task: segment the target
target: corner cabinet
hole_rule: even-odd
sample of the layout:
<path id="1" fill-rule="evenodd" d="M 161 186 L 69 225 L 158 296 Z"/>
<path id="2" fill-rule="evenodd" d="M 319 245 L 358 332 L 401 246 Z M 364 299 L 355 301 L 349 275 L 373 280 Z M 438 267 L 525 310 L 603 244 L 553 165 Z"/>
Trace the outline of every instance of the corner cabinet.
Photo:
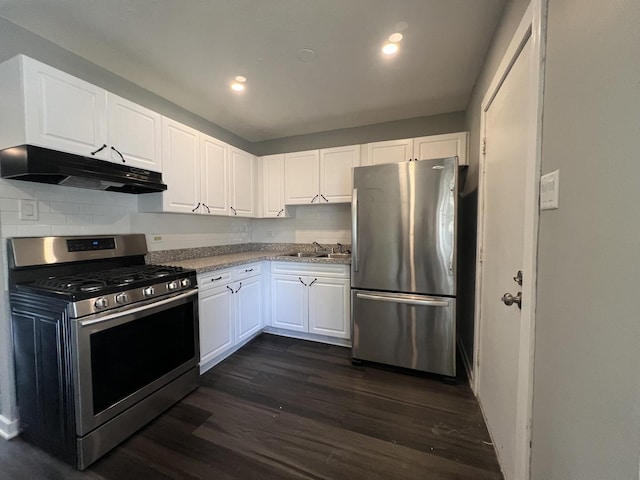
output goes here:
<path id="1" fill-rule="evenodd" d="M 230 171 L 229 182 L 230 198 L 229 203 L 230 215 L 235 216 L 256 217 L 255 176 L 255 164 L 256 160 L 254 156 L 231 146 L 230 151 Z"/>
<path id="2" fill-rule="evenodd" d="M 468 132 L 458 132 L 449 134 L 436 135 L 414 138 L 377 142 L 367 144 L 365 150 L 365 157 L 362 162 L 363 165 L 375 165 L 389 163 L 395 163 L 412 160 L 423 160 L 447 157 L 458 156 L 460 165 L 468 165 L 467 152 L 467 147 Z"/>
<path id="3" fill-rule="evenodd" d="M 199 295 L 200 343 L 200 373 L 207 370 L 242 346 L 261 331 L 264 325 L 264 311 L 266 286 L 263 273 L 268 270 L 264 263 L 258 262 L 237 267 L 220 270 L 198 275 Z"/>
<path id="4" fill-rule="evenodd" d="M 0 120 L 0 129 L 3 133 L 0 149 L 23 144 L 30 144 L 65 152 L 133 166 L 158 172 L 162 171 L 160 131 L 161 116 L 153 111 L 117 96 L 103 89 L 23 55 L 19 55 L 0 64 L 0 90 L 2 98 L 2 108 L 5 113 Z"/>
<path id="5" fill-rule="evenodd" d="M 352 181 L 352 168 L 360 165 L 360 145 L 349 146 L 284 154 L 285 170 L 285 204 L 294 205 L 337 203 L 347 203 L 351 201 Z"/>
<path id="6" fill-rule="evenodd" d="M 274 262 L 272 266 L 271 279 L 271 326 L 279 329 L 345 339 L 351 339 L 350 322 L 350 281 L 348 265 L 330 264 L 311 264 L 291 262 Z"/>
<path id="7" fill-rule="evenodd" d="M 261 157 L 263 198 L 262 199 L 262 218 L 288 218 L 290 215 L 285 203 L 285 165 L 284 154 L 276 154 Z"/>

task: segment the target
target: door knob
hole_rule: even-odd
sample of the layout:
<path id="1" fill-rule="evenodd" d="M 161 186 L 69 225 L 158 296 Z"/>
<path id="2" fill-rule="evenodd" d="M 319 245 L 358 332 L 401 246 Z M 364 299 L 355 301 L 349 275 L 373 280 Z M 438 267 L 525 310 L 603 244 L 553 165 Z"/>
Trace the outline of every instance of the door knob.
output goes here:
<path id="1" fill-rule="evenodd" d="M 518 308 L 521 309 L 521 292 L 517 292 L 516 297 L 509 293 L 505 293 L 502 297 L 501 299 L 503 303 L 507 306 L 510 306 L 514 304 L 514 303 L 517 304 Z"/>

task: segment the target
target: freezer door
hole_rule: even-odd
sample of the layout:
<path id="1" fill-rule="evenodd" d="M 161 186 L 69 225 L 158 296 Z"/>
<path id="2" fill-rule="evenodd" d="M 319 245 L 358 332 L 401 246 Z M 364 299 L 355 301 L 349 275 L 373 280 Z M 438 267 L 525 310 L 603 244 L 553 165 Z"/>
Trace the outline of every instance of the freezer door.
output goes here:
<path id="1" fill-rule="evenodd" d="M 451 376 L 456 376 L 455 347 L 455 299 L 450 298 L 356 290 L 352 289 L 352 325 L 353 341 L 352 354 L 353 358 Z"/>
<path id="2" fill-rule="evenodd" d="M 355 168 L 352 210 L 353 253 L 352 260 L 352 287 L 356 288 L 455 296 L 456 282 L 456 263 L 457 157 L 443 159 L 419 161 Z"/>

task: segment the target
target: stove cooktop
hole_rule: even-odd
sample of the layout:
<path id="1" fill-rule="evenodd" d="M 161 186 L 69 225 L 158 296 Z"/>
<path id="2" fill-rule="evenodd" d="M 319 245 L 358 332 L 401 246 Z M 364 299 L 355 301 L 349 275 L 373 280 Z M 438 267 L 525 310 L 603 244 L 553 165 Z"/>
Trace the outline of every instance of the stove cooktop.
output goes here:
<path id="1" fill-rule="evenodd" d="M 16 285 L 18 288 L 56 296 L 68 296 L 70 300 L 75 301 L 107 294 L 126 291 L 165 281 L 170 281 L 186 277 L 194 273 L 181 267 L 156 265 L 138 265 L 136 266 L 115 268 L 77 274 L 47 277 Z"/>

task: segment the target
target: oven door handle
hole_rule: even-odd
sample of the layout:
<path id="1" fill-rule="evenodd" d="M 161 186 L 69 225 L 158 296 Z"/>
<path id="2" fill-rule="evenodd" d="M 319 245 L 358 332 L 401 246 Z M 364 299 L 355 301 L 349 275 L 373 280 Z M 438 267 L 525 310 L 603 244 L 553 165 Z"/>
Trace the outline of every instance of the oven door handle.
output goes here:
<path id="1" fill-rule="evenodd" d="M 132 315 L 141 312 L 152 309 L 186 298 L 196 295 L 198 292 L 197 288 L 192 290 L 163 300 L 150 303 L 146 305 L 107 315 L 103 317 L 78 321 L 79 327 L 84 327 L 112 320 L 120 317 Z"/>

